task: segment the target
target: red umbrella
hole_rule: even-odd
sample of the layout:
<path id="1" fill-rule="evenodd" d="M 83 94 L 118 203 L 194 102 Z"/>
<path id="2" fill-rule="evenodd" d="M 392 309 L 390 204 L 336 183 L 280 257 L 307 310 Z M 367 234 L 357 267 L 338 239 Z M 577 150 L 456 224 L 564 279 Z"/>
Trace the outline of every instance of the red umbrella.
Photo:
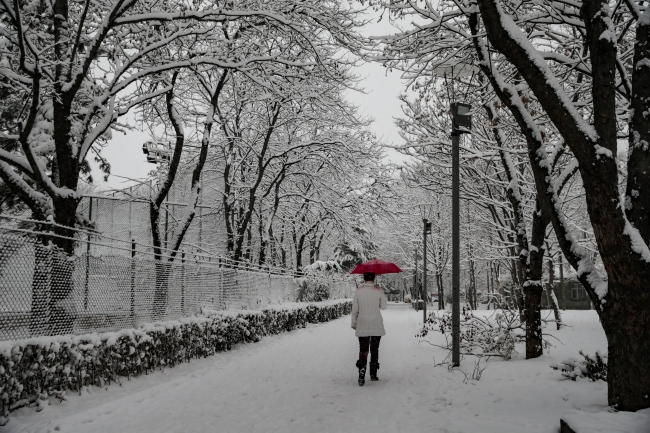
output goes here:
<path id="1" fill-rule="evenodd" d="M 377 275 L 383 274 L 394 273 L 399 273 L 403 271 L 397 266 L 393 263 L 380 260 L 374 259 L 358 265 L 355 268 L 350 274 L 363 274 L 367 272 L 371 272 Z"/>

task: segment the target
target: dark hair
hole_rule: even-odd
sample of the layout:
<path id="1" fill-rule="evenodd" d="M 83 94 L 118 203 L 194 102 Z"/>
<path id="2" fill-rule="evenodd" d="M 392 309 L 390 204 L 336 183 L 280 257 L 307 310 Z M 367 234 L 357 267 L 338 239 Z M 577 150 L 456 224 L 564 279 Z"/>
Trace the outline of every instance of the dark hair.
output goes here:
<path id="1" fill-rule="evenodd" d="M 366 272 L 363 277 L 364 279 L 364 281 L 374 281 L 375 279 L 375 273 L 371 272 Z"/>

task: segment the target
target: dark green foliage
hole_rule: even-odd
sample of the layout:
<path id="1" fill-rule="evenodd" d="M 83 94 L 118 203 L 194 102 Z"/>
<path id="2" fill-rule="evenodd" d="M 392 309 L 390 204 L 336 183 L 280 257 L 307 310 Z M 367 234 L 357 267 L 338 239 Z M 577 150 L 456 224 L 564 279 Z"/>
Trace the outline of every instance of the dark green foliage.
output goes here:
<path id="1" fill-rule="evenodd" d="M 83 386 L 106 386 L 121 379 L 134 377 L 195 359 L 207 357 L 219 352 L 229 350 L 236 344 L 259 341 L 262 337 L 305 327 L 309 323 L 326 322 L 350 313 L 352 305 L 350 301 L 309 304 L 286 308 L 278 306 L 261 310 L 232 313 L 226 312 L 211 312 L 203 316 L 145 325 L 137 329 L 130 329 L 97 335 L 43 337 L 18 341 L 0 342 L 0 425 L 4 424 L 10 411 L 19 407 L 30 405 L 41 407 L 42 401 L 50 395 L 65 401 L 64 391 L 69 390 L 80 391 Z"/>
<path id="2" fill-rule="evenodd" d="M 585 359 L 584 364 L 586 369 L 585 376 L 593 381 L 600 380 L 607 381 L 607 356 L 601 357 L 598 351 L 595 353 L 595 357 L 591 358 L 590 356 L 585 354 L 580 350 L 579 352 Z"/>
<path id="3" fill-rule="evenodd" d="M 325 284 L 320 283 L 316 281 L 305 281 L 307 280 L 301 282 L 299 286 L 298 299 L 299 302 L 321 302 L 327 300 L 330 296 L 330 292 L 329 287 Z"/>
<path id="4" fill-rule="evenodd" d="M 592 381 L 601 380 L 607 381 L 607 356 L 601 356 L 598 350 L 595 354 L 594 358 L 592 358 L 588 355 L 584 354 L 580 349 L 579 354 L 584 357 L 584 361 L 579 361 L 575 359 L 571 359 L 565 360 L 558 364 L 557 363 L 551 364 L 551 368 L 561 371 L 563 377 L 568 378 L 574 381 L 579 377 L 583 378 L 587 378 Z"/>

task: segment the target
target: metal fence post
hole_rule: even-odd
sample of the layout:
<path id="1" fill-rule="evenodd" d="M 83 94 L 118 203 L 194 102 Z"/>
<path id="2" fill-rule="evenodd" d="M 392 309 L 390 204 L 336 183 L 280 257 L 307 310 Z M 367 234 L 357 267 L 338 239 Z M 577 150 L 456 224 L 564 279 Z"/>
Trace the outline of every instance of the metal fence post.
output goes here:
<path id="1" fill-rule="evenodd" d="M 418 264 L 418 260 L 417 247 L 415 250 L 415 266 L 413 280 L 413 287 L 411 291 L 411 301 L 412 305 L 417 305 L 417 284 L 418 280 L 417 276 L 418 268 L 417 269 Z M 415 308 L 417 312 L 417 310 L 419 309 Z"/>
<path id="2" fill-rule="evenodd" d="M 130 314 L 133 320 L 135 326 L 135 291 L 136 269 L 135 255 L 136 253 L 136 245 L 135 240 L 136 239 L 132 238 L 131 249 L 131 265 L 130 288 Z"/>
<path id="3" fill-rule="evenodd" d="M 182 255 L 182 259 L 181 264 L 182 262 L 181 277 L 181 315 L 185 315 L 185 279 L 186 275 L 185 262 L 185 253 L 183 250 Z"/>
<path id="4" fill-rule="evenodd" d="M 562 296 L 562 310 L 566 310 L 566 294 L 564 288 L 564 267 L 562 263 L 562 253 L 560 253 L 560 296 Z"/>
<path id="5" fill-rule="evenodd" d="M 169 203 L 169 197 L 166 198 L 165 209 L 165 231 L 164 240 L 165 250 L 168 246 L 168 222 L 169 210 L 169 206 L 168 201 Z"/>
<path id="6" fill-rule="evenodd" d="M 203 248 L 202 243 L 202 230 L 203 226 L 202 213 L 202 207 L 199 207 L 199 218 L 198 239 L 198 243 L 199 247 Z"/>
<path id="7" fill-rule="evenodd" d="M 89 278 L 90 256 L 90 249 L 91 235 L 89 230 L 87 237 L 86 260 L 85 278 L 84 293 L 84 309 L 86 310 L 88 309 L 89 287 Z M 89 197 L 89 212 L 88 217 L 89 221 L 92 221 L 92 197 Z"/>

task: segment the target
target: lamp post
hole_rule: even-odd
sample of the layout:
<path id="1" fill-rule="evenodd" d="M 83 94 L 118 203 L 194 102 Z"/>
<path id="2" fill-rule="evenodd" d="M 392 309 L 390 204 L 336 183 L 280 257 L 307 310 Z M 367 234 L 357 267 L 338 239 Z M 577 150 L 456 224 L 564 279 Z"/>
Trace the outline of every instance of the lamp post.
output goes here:
<path id="1" fill-rule="evenodd" d="M 471 125 L 471 114 L 470 116 L 471 105 L 463 103 L 455 102 L 451 104 L 450 114 L 452 122 L 452 237 L 452 294 L 453 298 L 452 311 L 452 362 L 453 366 L 459 366 L 460 362 L 460 258 L 459 213 L 459 147 L 460 135 L 463 133 L 470 133 Z"/>
<path id="2" fill-rule="evenodd" d="M 562 311 L 566 311 L 566 294 L 564 290 L 564 266 L 562 262 L 562 254 L 560 251 L 560 293 L 562 296 Z"/>
<path id="3" fill-rule="evenodd" d="M 417 284 L 418 280 L 417 276 L 418 268 L 418 255 L 417 246 L 416 244 L 414 251 L 415 249 L 414 258 L 415 262 L 415 266 L 413 278 L 413 285 L 411 293 L 411 300 L 412 306 L 417 305 L 412 303 L 416 300 L 417 288 Z"/>
<path id="4" fill-rule="evenodd" d="M 431 204 L 424 203 L 418 205 L 423 223 L 423 266 L 422 289 L 423 311 L 423 327 L 427 319 L 427 248 L 427 235 L 431 233 L 432 224 L 429 220 L 433 205 Z"/>

